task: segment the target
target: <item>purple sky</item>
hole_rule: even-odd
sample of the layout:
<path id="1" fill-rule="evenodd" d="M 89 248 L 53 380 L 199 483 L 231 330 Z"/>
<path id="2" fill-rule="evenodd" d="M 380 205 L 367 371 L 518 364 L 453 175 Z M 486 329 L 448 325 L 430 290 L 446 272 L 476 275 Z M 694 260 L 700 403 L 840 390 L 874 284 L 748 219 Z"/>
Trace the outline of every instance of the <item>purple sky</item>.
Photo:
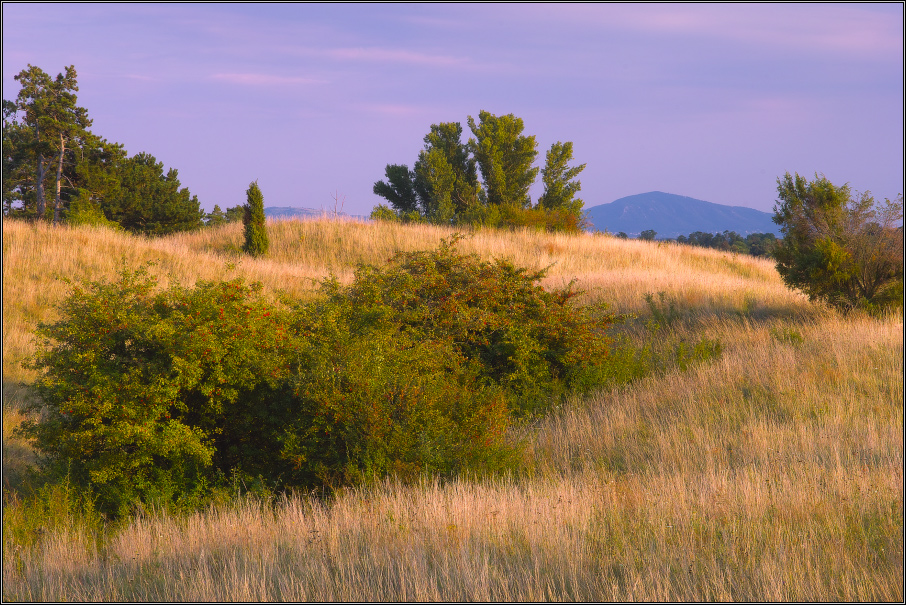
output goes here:
<path id="1" fill-rule="evenodd" d="M 526 134 L 536 134 L 539 167 L 553 141 L 573 141 L 575 162 L 588 164 L 580 177 L 585 208 L 655 189 L 719 203 L 771 211 L 776 198 L 776 178 L 787 171 L 810 176 L 822 171 L 832 182 L 891 198 L 904 190 L 903 4 L 642 4 L 518 5 L 98 4 L 7 4 L 3 5 L 3 99 L 14 99 L 19 88 L 13 77 L 30 63 L 53 75 L 74 64 L 79 75 L 79 102 L 94 120 L 93 132 L 124 145 L 130 154 L 146 151 L 173 168 L 206 209 L 243 204 L 248 183 L 257 178 L 267 205 L 332 209 L 337 191 L 349 214 L 367 214 L 380 200 L 371 191 L 387 163 L 413 164 L 431 123 L 465 120 L 483 110 L 522 117 Z"/>

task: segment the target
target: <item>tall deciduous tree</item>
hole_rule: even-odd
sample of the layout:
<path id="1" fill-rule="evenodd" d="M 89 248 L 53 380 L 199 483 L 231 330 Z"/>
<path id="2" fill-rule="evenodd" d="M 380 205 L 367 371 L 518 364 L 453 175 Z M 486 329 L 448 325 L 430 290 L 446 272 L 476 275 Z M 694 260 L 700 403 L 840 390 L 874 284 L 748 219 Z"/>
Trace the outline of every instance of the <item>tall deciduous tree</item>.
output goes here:
<path id="1" fill-rule="evenodd" d="M 468 146 L 462 142 L 463 129 L 459 122 L 448 122 L 432 125 L 429 132 L 424 138 L 425 147 L 420 153 L 414 169 L 415 175 L 415 188 L 426 216 L 430 217 L 443 216 L 442 222 L 456 215 L 460 215 L 469 208 L 479 204 L 482 190 L 478 181 L 476 160 L 470 156 Z"/>
<path id="2" fill-rule="evenodd" d="M 59 224 L 62 219 L 63 206 L 61 192 L 65 157 L 68 150 L 75 145 L 74 141 L 85 134 L 91 123 L 86 110 L 77 105 L 77 75 L 74 66 L 68 67 L 54 79 L 38 67 L 30 65 L 14 77 L 22 86 L 17 98 L 16 109 L 23 113 L 22 126 L 29 131 L 28 139 L 22 141 L 23 161 L 27 156 L 34 168 L 35 216 L 39 219 L 44 218 L 47 202 L 44 181 L 53 173 L 54 224 Z"/>
<path id="3" fill-rule="evenodd" d="M 540 169 L 531 167 L 537 155 L 535 136 L 522 136 L 524 127 L 523 120 L 511 114 L 498 117 L 486 111 L 480 111 L 478 123 L 469 115 L 468 124 L 475 138 L 469 140 L 469 146 L 481 171 L 484 180 L 488 204 L 518 209 L 529 208 L 531 204 L 529 190 Z"/>
<path id="4" fill-rule="evenodd" d="M 574 196 L 581 188 L 581 183 L 574 178 L 585 169 L 586 164 L 573 167 L 567 166 L 573 157 L 572 152 L 573 146 L 572 142 L 561 143 L 563 142 L 554 143 L 546 155 L 546 163 L 541 173 L 544 191 L 538 201 L 539 206 L 547 210 L 561 209 L 576 215 L 581 215 L 584 204 L 582 200 Z"/>
<path id="5" fill-rule="evenodd" d="M 251 182 L 247 194 L 247 202 L 244 208 L 244 225 L 245 243 L 242 250 L 253 256 L 261 256 L 267 253 L 269 246 L 269 242 L 266 230 L 263 197 L 257 182 Z"/>
<path id="6" fill-rule="evenodd" d="M 903 304 L 903 198 L 901 193 L 895 200 L 878 204 L 868 192 L 854 197 L 848 185 L 835 186 L 822 175 L 809 182 L 799 175 L 786 174 L 778 180 L 778 198 L 773 219 L 781 228 L 783 238 L 774 250 L 778 271 L 787 286 L 804 291 L 812 300 L 822 300 L 845 310 L 858 307 L 874 310 Z"/>
<path id="7" fill-rule="evenodd" d="M 374 183 L 373 190 L 375 194 L 385 198 L 390 204 L 393 209 L 402 214 L 418 211 L 418 200 L 414 186 L 415 174 L 405 165 L 388 164 L 385 169 L 386 181 L 379 181 Z"/>

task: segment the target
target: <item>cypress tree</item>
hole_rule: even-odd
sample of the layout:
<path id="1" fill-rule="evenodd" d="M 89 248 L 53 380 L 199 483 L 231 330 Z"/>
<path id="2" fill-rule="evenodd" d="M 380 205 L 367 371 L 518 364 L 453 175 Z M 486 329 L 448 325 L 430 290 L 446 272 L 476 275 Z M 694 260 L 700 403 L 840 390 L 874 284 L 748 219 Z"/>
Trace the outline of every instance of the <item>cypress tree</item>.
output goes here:
<path id="1" fill-rule="evenodd" d="M 267 253 L 269 245 L 265 224 L 265 218 L 263 202 L 263 196 L 256 181 L 251 183 L 247 192 L 247 202 L 244 208 L 244 214 L 243 221 L 245 229 L 245 243 L 242 250 L 253 256 L 261 256 Z"/>

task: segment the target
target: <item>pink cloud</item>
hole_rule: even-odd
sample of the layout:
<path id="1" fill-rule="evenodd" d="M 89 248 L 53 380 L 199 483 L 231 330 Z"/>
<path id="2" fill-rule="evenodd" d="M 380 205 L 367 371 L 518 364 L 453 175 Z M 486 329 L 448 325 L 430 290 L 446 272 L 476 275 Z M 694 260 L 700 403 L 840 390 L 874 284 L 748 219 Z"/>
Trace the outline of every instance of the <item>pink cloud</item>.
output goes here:
<path id="1" fill-rule="evenodd" d="M 559 4 L 555 5 L 539 4 L 525 7 L 525 19 L 572 22 L 580 25 L 670 34 L 676 34 L 729 39 L 777 48 L 788 48 L 882 56 L 900 56 L 903 51 L 903 34 L 899 24 L 903 17 L 891 18 L 890 13 L 881 13 L 854 6 L 826 4 L 628 4 Z"/>
<path id="2" fill-rule="evenodd" d="M 409 51 L 370 47 L 363 47 L 359 48 L 340 48 L 323 51 L 323 54 L 335 59 L 376 62 L 413 64 L 443 67 L 460 66 L 468 64 L 470 60 L 463 58 Z"/>
<path id="3" fill-rule="evenodd" d="M 209 76 L 209 78 L 234 84 L 253 86 L 274 86 L 297 85 L 307 85 L 324 83 L 323 80 L 293 76 L 283 76 L 268 74 L 244 73 L 219 73 Z"/>
<path id="4" fill-rule="evenodd" d="M 377 113 L 385 115 L 400 117 L 404 117 L 427 114 L 433 111 L 428 108 L 410 105 L 400 104 L 357 104 L 356 107 L 367 112 Z"/>

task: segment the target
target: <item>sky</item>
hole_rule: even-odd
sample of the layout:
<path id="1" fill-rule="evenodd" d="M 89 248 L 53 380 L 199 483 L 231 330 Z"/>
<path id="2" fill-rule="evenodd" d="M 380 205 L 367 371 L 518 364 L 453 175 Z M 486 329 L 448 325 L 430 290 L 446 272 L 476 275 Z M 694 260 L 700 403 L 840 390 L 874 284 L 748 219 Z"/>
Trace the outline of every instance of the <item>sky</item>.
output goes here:
<path id="1" fill-rule="evenodd" d="M 883 200 L 904 192 L 904 4 L 85 4 L 3 3 L 3 99 L 15 99 L 20 87 L 13 77 L 31 63 L 54 76 L 73 64 L 78 72 L 78 100 L 93 120 L 92 131 L 134 153 L 145 151 L 173 169 L 206 210 L 243 204 L 249 183 L 257 179 L 267 206 L 294 206 L 366 215 L 382 200 L 371 192 L 387 164 L 414 164 L 431 124 L 459 121 L 468 136 L 467 117 L 485 111 L 522 117 L 526 134 L 536 136 L 539 168 L 549 147 L 557 141 L 573 141 L 574 164 L 586 163 L 580 195 L 587 208 L 634 194 L 660 191 L 770 212 L 776 201 L 777 178 L 790 171 L 812 178 L 817 173 Z M 533 201 L 543 192 L 539 182 L 532 190 Z"/>

